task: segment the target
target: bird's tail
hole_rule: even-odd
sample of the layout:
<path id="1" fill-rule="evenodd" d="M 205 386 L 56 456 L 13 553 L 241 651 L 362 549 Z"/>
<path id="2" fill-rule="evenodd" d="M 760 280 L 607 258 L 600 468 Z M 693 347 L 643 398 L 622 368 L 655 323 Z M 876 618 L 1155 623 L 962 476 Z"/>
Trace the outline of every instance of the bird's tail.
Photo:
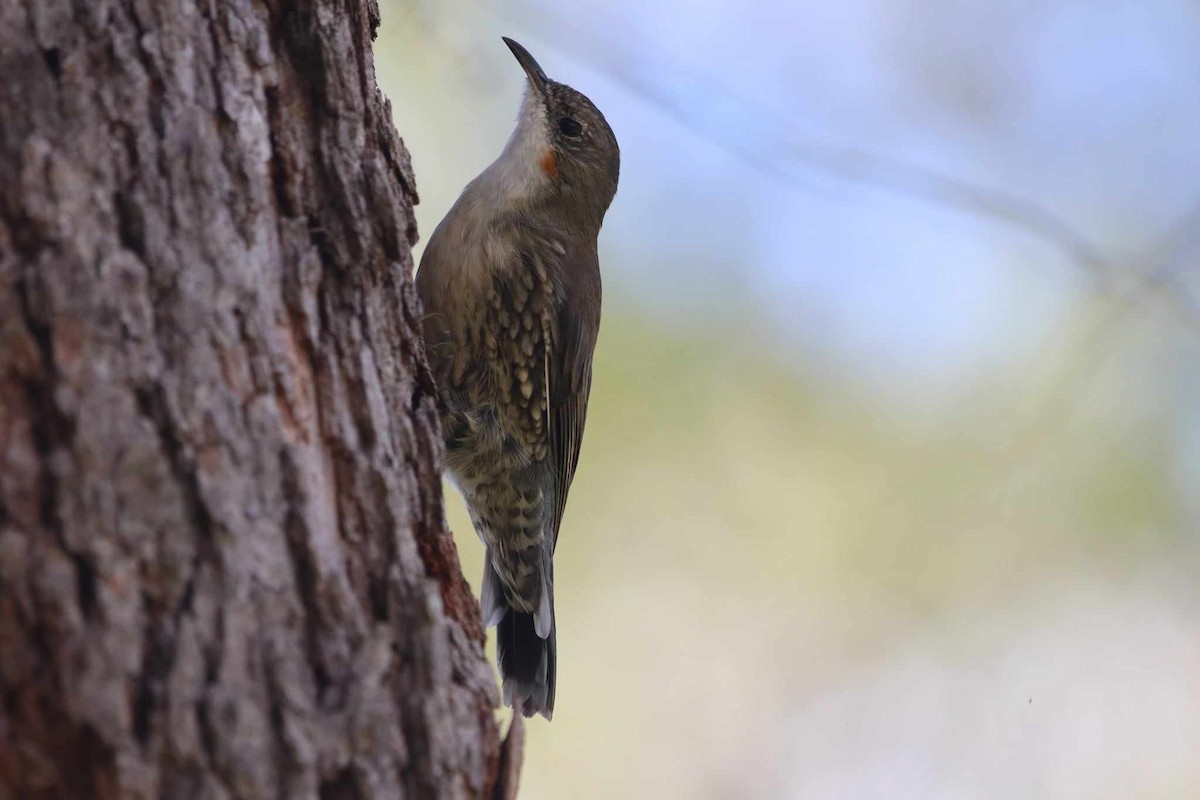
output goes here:
<path id="1" fill-rule="evenodd" d="M 485 568 L 482 604 L 485 624 L 497 626 L 497 649 L 499 666 L 503 681 L 504 702 L 527 717 L 539 713 L 549 720 L 552 716 L 555 697 L 556 669 L 556 642 L 551 579 L 541 581 L 543 598 L 536 613 L 523 613 L 512 608 L 507 602 L 497 574 L 488 559 Z"/>

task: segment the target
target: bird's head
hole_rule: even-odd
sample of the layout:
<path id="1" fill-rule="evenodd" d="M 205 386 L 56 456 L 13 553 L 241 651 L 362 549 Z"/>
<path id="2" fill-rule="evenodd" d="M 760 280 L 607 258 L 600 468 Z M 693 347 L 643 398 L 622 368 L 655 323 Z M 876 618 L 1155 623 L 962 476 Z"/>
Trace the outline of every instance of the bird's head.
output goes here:
<path id="1" fill-rule="evenodd" d="M 513 160 L 527 186 L 537 187 L 535 194 L 551 197 L 600 224 L 616 192 L 619 174 L 620 154 L 617 141 L 603 114 L 586 96 L 569 86 L 549 79 L 532 55 L 522 45 L 504 36 L 505 42 L 527 75 L 528 85 L 516 128 L 505 151 L 505 157 Z"/>

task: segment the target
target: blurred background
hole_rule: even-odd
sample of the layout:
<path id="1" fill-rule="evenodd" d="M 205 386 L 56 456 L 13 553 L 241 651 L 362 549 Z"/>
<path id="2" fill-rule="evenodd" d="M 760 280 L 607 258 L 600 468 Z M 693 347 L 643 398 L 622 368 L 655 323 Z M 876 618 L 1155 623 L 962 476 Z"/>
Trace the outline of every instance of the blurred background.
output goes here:
<path id="1" fill-rule="evenodd" d="M 560 678 L 555 722 L 531 724 L 522 798 L 1200 798 L 1200 781 L 1200 335 L 1200 4 L 1178 0 L 1130 3 L 955 0 L 493 2 L 385 0 L 377 56 L 379 77 L 416 166 L 421 237 L 427 238 L 465 184 L 498 155 L 513 125 L 524 78 L 499 36 L 522 41 L 551 76 L 584 91 L 605 113 L 623 148 L 621 186 L 600 239 L 606 302 L 585 443 L 557 554 Z M 449 519 L 476 590 L 482 551 L 452 488 Z"/>

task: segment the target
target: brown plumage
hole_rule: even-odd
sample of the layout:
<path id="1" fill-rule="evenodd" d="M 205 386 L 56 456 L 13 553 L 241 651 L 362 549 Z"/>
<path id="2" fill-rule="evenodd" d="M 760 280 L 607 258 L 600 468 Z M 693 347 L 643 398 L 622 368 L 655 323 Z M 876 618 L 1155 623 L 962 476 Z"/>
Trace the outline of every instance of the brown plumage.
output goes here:
<path id="1" fill-rule="evenodd" d="M 500 157 L 469 185 L 431 237 L 416 278 L 425 312 L 424 331 L 428 355 L 445 409 L 442 418 L 448 471 L 464 497 L 475 529 L 487 547 L 481 602 L 486 624 L 498 626 L 498 649 L 506 701 L 526 715 L 552 715 L 556 686 L 553 553 L 580 450 L 591 383 L 591 363 L 600 321 L 601 287 L 596 242 L 603 218 L 616 190 L 620 151 L 605 118 L 583 94 L 548 79 L 524 47 L 505 39 L 530 79 L 517 127 Z"/>

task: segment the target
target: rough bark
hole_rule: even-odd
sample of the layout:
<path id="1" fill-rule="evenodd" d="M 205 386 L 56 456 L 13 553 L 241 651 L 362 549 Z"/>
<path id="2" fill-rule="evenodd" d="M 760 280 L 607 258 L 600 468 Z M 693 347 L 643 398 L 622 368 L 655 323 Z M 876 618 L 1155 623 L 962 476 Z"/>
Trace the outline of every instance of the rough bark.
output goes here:
<path id="1" fill-rule="evenodd" d="M 411 256 L 415 191 L 409 159 L 375 83 L 371 44 L 379 13 L 374 0 L 6 0 L 0 4 L 0 798 L 457 798 L 490 795 L 500 772 L 493 677 L 484 657 L 478 614 L 444 523 L 433 393 L 418 344 Z"/>

